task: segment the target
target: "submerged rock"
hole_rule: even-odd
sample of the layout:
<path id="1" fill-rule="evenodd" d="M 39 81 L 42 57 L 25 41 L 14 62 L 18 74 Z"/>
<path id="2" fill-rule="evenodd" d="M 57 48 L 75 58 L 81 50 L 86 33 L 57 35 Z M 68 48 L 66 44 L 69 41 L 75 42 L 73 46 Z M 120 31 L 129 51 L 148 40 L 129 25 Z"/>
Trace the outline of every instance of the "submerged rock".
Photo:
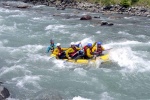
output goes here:
<path id="1" fill-rule="evenodd" d="M 110 26 L 115 25 L 113 23 L 109 23 L 105 21 L 102 21 L 101 24 L 101 26 Z"/>
<path id="2" fill-rule="evenodd" d="M 80 20 L 91 20 L 93 18 L 89 15 L 85 15 L 81 17 Z"/>
<path id="3" fill-rule="evenodd" d="M 2 100 L 7 98 L 11 95 L 10 94 L 7 88 L 4 87 L 0 85 L 0 100 Z"/>
<path id="4" fill-rule="evenodd" d="M 15 7 L 19 8 L 28 8 L 30 6 L 26 5 L 19 5 Z"/>

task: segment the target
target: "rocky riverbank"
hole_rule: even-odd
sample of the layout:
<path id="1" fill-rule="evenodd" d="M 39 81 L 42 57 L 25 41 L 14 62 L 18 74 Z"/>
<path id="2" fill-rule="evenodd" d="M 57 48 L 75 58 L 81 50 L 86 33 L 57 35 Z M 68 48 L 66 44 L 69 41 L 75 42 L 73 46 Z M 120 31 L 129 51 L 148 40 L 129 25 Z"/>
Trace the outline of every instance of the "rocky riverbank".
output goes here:
<path id="1" fill-rule="evenodd" d="M 70 2 L 63 2 L 54 0 L 48 0 L 50 1 L 45 0 L 39 1 L 23 0 L 19 0 L 25 2 L 24 4 L 18 4 L 14 6 L 14 3 L 13 5 L 14 7 L 21 8 L 29 8 L 31 5 L 25 3 L 28 3 L 36 5 L 44 5 L 52 7 L 56 7 L 58 11 L 59 10 L 66 10 L 64 9 L 69 8 L 81 10 L 92 12 L 107 14 L 124 14 L 134 16 L 140 16 L 149 17 L 150 19 L 150 8 L 148 8 L 140 6 L 136 7 L 132 7 L 126 8 L 119 5 L 102 6 L 98 4 L 93 4 L 85 2 L 72 2 L 70 1 L 72 0 L 69 0 Z M 3 3 L 4 6 L 11 6 L 11 4 L 7 3 Z M 65 0 L 67 1 L 68 1 L 68 0 Z"/>
<path id="2" fill-rule="evenodd" d="M 58 10 L 65 10 L 65 8 L 70 8 L 82 10 L 87 11 L 99 13 L 108 14 L 113 14 L 115 13 L 120 14 L 124 14 L 134 16 L 139 16 L 150 17 L 150 10 L 149 8 L 141 7 L 143 6 L 137 7 L 130 7 L 128 8 L 122 7 L 118 5 L 102 6 L 98 4 L 93 4 L 85 2 L 63 2 L 59 1 L 61 2 L 55 0 L 51 0 L 48 2 L 49 1 L 41 2 L 35 2 L 37 1 L 29 2 L 35 4 L 35 5 L 42 4 L 53 7 L 57 7 Z M 28 2 L 27 0 L 26 2 Z"/>

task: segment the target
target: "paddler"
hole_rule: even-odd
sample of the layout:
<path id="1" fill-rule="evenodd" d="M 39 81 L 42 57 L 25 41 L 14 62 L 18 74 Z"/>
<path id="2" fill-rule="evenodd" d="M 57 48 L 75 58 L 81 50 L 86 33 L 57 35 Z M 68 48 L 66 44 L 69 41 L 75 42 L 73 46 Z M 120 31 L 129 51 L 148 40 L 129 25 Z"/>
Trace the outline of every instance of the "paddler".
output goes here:
<path id="1" fill-rule="evenodd" d="M 85 52 L 84 58 L 87 59 L 91 59 L 95 57 L 93 51 L 92 53 L 92 48 L 95 46 L 96 42 L 92 45 L 92 43 L 88 43 L 85 47 L 84 45 L 84 54 Z"/>
<path id="2" fill-rule="evenodd" d="M 78 52 L 78 51 L 81 49 L 74 45 L 76 44 L 73 42 L 70 43 L 70 48 L 66 50 L 66 56 L 70 61 L 70 59 L 74 59 L 79 55 Z"/>
<path id="3" fill-rule="evenodd" d="M 96 56 L 101 56 L 103 51 L 105 50 L 104 47 L 100 46 L 102 45 L 102 42 L 97 42 L 97 46 L 94 46 L 92 50 L 92 53 L 93 51 Z"/>
<path id="4" fill-rule="evenodd" d="M 61 48 L 61 44 L 59 42 L 58 44 L 57 42 L 56 47 L 53 52 L 54 56 L 55 54 L 57 59 L 62 59 L 66 58 L 65 50 L 69 49 L 67 48 Z"/>
<path id="5" fill-rule="evenodd" d="M 50 43 L 50 44 L 47 48 L 46 53 L 49 53 L 49 51 L 53 52 L 56 46 L 55 45 L 53 40 L 51 38 Z"/>

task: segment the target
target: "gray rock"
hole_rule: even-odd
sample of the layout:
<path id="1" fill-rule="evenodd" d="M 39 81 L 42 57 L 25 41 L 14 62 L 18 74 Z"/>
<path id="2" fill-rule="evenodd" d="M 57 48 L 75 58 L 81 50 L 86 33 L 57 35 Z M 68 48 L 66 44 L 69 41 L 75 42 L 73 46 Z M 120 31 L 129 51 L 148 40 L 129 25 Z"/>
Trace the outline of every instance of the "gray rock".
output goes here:
<path id="1" fill-rule="evenodd" d="M 0 100 L 3 100 L 9 97 L 10 95 L 10 94 L 7 88 L 6 88 L 2 86 L 0 86 Z"/>
<path id="2" fill-rule="evenodd" d="M 89 15 L 85 15 L 81 17 L 80 20 L 91 20 L 93 18 Z"/>

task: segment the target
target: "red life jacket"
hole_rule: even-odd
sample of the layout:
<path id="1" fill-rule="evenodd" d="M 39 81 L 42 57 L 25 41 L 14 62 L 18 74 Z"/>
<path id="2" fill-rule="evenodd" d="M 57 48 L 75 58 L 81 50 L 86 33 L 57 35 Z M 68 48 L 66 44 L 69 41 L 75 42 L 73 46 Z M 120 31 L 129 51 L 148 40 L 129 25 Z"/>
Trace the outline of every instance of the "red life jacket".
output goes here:
<path id="1" fill-rule="evenodd" d="M 86 52 L 87 46 L 85 46 L 83 47 L 84 51 L 84 52 L 86 56 Z"/>
<path id="2" fill-rule="evenodd" d="M 58 48 L 60 54 L 64 51 L 60 48 Z"/>
<path id="3" fill-rule="evenodd" d="M 70 53 L 70 56 L 73 57 L 76 53 L 78 50 L 77 51 L 76 47 L 73 48 L 74 52 Z"/>
<path id="4" fill-rule="evenodd" d="M 96 52 L 100 54 L 102 54 L 103 49 L 101 48 L 103 47 L 97 47 L 97 48 Z"/>

